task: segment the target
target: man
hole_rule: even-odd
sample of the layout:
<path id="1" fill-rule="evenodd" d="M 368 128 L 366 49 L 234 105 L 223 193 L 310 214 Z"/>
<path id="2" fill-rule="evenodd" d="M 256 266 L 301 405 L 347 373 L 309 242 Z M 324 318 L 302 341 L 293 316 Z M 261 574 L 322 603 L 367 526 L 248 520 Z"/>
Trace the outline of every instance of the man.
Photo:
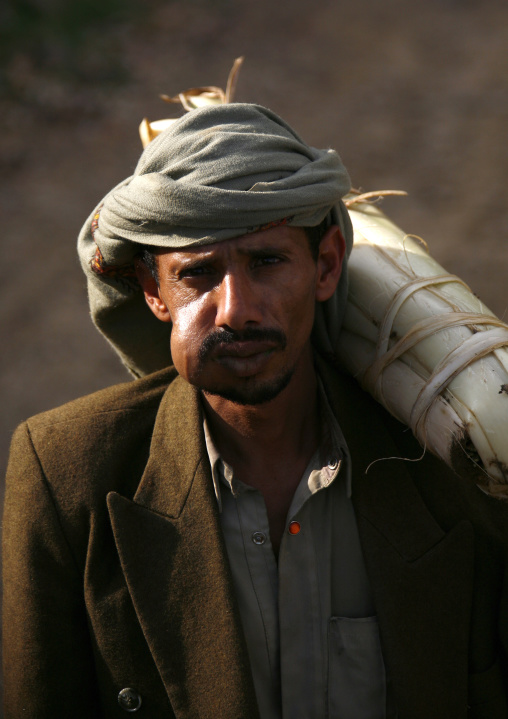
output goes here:
<path id="1" fill-rule="evenodd" d="M 508 624 L 506 581 L 506 505 L 484 495 L 429 456 L 414 464 L 379 458 L 418 456 L 409 434 L 334 366 L 333 353 L 347 294 L 347 258 L 352 242 L 351 224 L 341 198 L 349 190 L 348 177 L 336 152 L 311 149 L 281 119 L 262 107 L 238 104 L 193 111 L 156 139 L 144 153 L 133 176 L 110 192 L 85 225 L 79 241 L 94 320 L 139 380 L 103 391 L 27 421 L 15 435 L 9 471 L 4 527 L 4 661 L 7 717 L 114 717 L 137 711 L 144 717 L 301 718 L 380 719 L 506 718 Z"/>

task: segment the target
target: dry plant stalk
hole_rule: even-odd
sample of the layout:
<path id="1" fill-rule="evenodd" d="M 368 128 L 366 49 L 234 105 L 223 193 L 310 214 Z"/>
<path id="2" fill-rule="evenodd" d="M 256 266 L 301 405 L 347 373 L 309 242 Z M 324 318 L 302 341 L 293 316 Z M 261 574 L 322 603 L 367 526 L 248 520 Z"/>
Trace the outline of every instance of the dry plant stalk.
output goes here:
<path id="1" fill-rule="evenodd" d="M 181 92 L 174 96 L 170 96 L 162 94 L 160 98 L 166 102 L 181 104 L 186 111 L 191 111 L 195 109 L 209 105 L 213 105 L 229 103 L 233 101 L 238 75 L 244 59 L 243 57 L 237 57 L 234 62 L 227 80 L 226 91 L 214 86 L 206 86 L 194 88 Z M 159 134 L 179 118 L 158 120 L 151 122 L 145 117 L 139 127 L 139 131 L 142 144 L 144 148 Z"/>
<path id="2" fill-rule="evenodd" d="M 419 240 L 399 229 L 374 205 L 365 203 L 365 196 L 346 198 L 355 233 L 354 246 L 348 265 L 349 285 L 348 303 L 340 343 L 340 359 L 349 372 L 392 414 L 410 427 L 422 446 L 436 454 L 459 473 L 473 474 L 479 486 L 494 496 L 508 498 L 508 326 L 494 315 L 459 278 L 448 274 L 431 256 Z"/>

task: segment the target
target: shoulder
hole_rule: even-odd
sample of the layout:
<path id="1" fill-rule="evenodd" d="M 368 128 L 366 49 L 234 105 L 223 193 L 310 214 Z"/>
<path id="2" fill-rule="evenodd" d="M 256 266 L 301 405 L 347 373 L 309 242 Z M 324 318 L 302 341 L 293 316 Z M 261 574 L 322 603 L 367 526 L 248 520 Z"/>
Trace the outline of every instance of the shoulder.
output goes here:
<path id="1" fill-rule="evenodd" d="M 508 500 L 499 499 L 487 494 L 478 486 L 480 477 L 472 464 L 464 462 L 458 473 L 454 471 L 427 449 L 423 449 L 407 427 L 390 415 L 384 408 L 362 389 L 353 378 L 328 365 L 321 369 L 327 378 L 332 397 L 336 404 L 336 413 L 357 466 L 373 462 L 383 479 L 383 488 L 391 487 L 391 474 L 396 464 L 403 468 L 408 479 L 416 489 L 426 509 L 446 532 L 462 520 L 471 522 L 478 537 L 482 537 L 488 546 L 490 542 L 508 548 Z M 360 474 L 366 470 L 365 466 L 360 466 Z M 367 472 L 372 475 L 372 468 Z"/>
<path id="2" fill-rule="evenodd" d="M 31 432 L 38 432 L 75 422 L 90 422 L 95 418 L 99 421 L 107 422 L 109 414 L 118 412 L 143 411 L 159 404 L 162 396 L 169 385 L 178 376 L 174 367 L 170 367 L 142 378 L 112 386 L 72 401 L 51 410 L 36 415 L 27 420 L 27 424 Z"/>
<path id="3" fill-rule="evenodd" d="M 468 521 L 474 529 L 478 548 L 483 547 L 488 555 L 493 559 L 497 547 L 505 555 L 508 551 L 508 500 L 492 496 L 478 486 L 474 471 L 470 474 L 466 471 L 460 474 L 453 471 L 438 458 L 426 451 L 425 457 L 410 470 L 414 482 L 427 508 L 445 530 L 449 530 L 461 521 Z"/>
<path id="4" fill-rule="evenodd" d="M 140 379 L 106 389 L 31 418 L 18 427 L 12 442 L 6 481 L 4 524 L 13 536 L 33 535 L 39 544 L 44 543 L 50 520 L 60 527 L 80 566 L 84 563 L 90 538 L 108 526 L 106 498 L 109 492 L 117 492 L 130 499 L 134 497 L 148 460 L 154 427 L 160 407 L 168 390 L 172 390 L 170 400 L 176 404 L 188 395 L 187 383 L 179 377 L 173 367 Z M 185 408 L 175 408 L 175 413 L 186 414 Z"/>
<path id="5" fill-rule="evenodd" d="M 52 491 L 73 496 L 120 489 L 126 484 L 134 489 L 148 455 L 151 435 L 159 407 L 165 392 L 178 376 L 172 367 L 140 379 L 113 386 L 30 418 L 17 429 L 12 442 L 7 482 L 21 482 L 28 469 L 36 468 Z"/>

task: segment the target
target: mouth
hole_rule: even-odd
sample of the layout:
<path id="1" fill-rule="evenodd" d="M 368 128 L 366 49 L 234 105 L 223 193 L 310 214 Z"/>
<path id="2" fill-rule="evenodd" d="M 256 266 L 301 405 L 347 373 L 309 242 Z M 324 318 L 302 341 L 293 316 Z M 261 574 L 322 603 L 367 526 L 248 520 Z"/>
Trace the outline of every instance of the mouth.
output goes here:
<path id="1" fill-rule="evenodd" d="M 199 352 L 199 361 L 202 371 L 208 362 L 214 363 L 232 375 L 241 378 L 249 378 L 262 371 L 275 353 L 284 350 L 287 342 L 285 334 L 281 330 L 273 328 L 248 328 L 241 332 L 223 329 L 212 332 L 202 342 Z"/>

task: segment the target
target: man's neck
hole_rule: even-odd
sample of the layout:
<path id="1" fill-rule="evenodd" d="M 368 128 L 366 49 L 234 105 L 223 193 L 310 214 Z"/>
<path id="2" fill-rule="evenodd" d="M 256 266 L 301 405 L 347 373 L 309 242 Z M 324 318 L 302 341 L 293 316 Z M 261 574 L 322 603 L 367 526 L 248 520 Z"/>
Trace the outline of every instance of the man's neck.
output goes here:
<path id="1" fill-rule="evenodd" d="M 311 356 L 298 365 L 288 386 L 273 400 L 258 405 L 241 405 L 216 395 L 203 393 L 204 408 L 213 437 L 222 457 L 234 467 L 235 461 L 240 462 L 289 453 L 294 456 L 298 455 L 303 447 L 309 443 L 309 438 L 317 439 L 316 421 L 317 415 L 317 383 L 315 371 Z"/>
<path id="2" fill-rule="evenodd" d="M 233 469 L 235 477 L 259 490 L 263 495 L 267 509 L 273 546 L 277 552 L 292 498 L 302 476 L 319 443 L 319 432 L 317 390 L 317 381 L 311 353 L 298 365 L 288 386 L 272 401 L 258 405 L 243 406 L 216 396 L 203 395 L 204 407 L 211 433 L 220 455 Z"/>

